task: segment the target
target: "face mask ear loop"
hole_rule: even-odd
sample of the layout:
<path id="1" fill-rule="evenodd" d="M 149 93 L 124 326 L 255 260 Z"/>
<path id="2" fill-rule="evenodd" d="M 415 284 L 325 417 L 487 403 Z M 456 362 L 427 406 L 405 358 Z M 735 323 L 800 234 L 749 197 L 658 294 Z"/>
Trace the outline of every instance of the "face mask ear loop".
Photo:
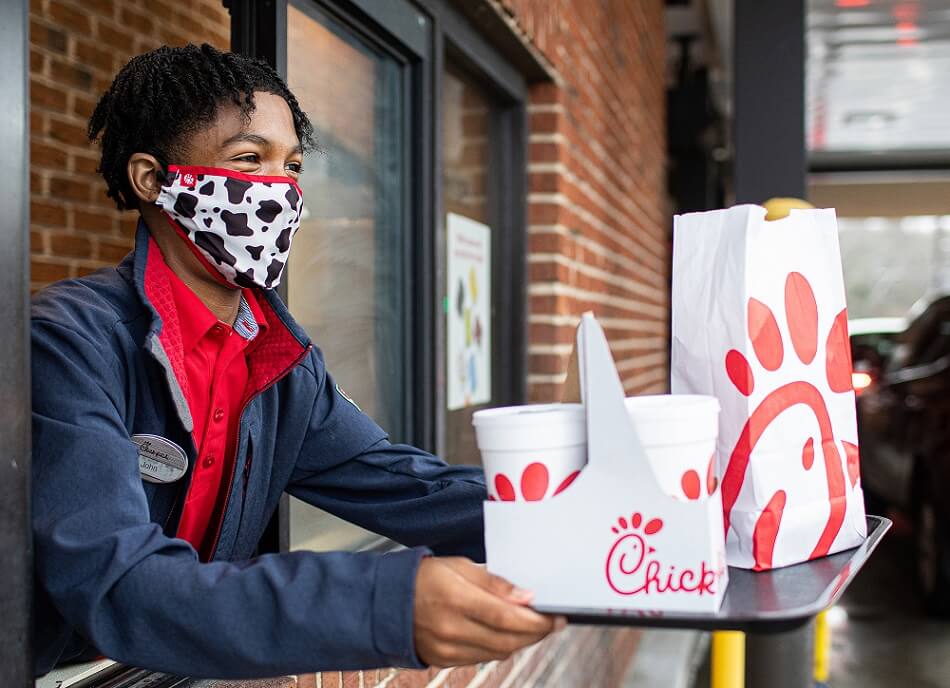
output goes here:
<path id="1" fill-rule="evenodd" d="M 157 151 L 152 151 L 151 153 L 156 159 L 159 164 L 159 168 L 156 172 L 156 179 L 164 186 L 168 180 L 168 164 L 164 155 Z"/>

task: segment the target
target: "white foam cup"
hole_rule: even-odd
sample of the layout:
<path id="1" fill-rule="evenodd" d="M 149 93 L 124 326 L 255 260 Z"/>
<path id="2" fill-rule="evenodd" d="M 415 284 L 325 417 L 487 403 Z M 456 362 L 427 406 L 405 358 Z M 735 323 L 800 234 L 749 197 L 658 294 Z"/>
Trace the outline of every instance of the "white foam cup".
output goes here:
<path id="1" fill-rule="evenodd" d="M 625 400 L 625 406 L 649 459 L 660 487 L 665 493 L 680 499 L 693 500 L 705 498 L 714 492 L 719 482 L 716 461 L 716 446 L 718 435 L 718 419 L 720 408 L 718 400 L 713 396 L 685 395 L 652 395 L 629 397 Z"/>
<path id="2" fill-rule="evenodd" d="M 504 501 L 538 501 L 552 497 L 568 487 L 586 463 L 586 424 L 584 408 L 581 404 L 543 404 L 496 408 L 476 412 L 473 417 L 473 423 L 485 473 L 489 499 Z"/>

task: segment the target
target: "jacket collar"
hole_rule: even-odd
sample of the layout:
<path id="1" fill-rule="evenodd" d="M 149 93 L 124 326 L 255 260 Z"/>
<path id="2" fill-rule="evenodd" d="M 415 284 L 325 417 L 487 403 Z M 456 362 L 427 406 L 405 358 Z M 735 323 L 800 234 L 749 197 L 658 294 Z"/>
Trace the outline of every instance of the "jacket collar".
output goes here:
<path id="1" fill-rule="evenodd" d="M 133 286 L 137 295 L 149 314 L 150 323 L 143 346 L 161 365 L 164 370 L 175 407 L 184 428 L 189 432 L 193 432 L 194 424 L 187 401 L 190 396 L 182 362 L 181 334 L 176 322 L 164 323 L 152 301 L 155 285 L 150 282 L 149 257 L 151 235 L 144 221 L 140 218 L 136 229 L 135 248 L 117 267 L 117 271 Z M 262 332 L 249 360 L 248 398 L 253 396 L 291 370 L 312 346 L 311 340 L 303 329 L 298 325 L 274 290 L 255 289 L 255 295 L 271 326 Z"/>

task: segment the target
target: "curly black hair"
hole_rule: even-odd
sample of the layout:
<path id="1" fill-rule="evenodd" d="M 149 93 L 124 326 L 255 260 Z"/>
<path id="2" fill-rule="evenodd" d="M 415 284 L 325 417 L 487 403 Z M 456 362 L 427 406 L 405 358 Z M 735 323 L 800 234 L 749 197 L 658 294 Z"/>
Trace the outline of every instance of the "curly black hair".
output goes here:
<path id="1" fill-rule="evenodd" d="M 314 148 L 313 127 L 294 96 L 274 69 L 265 62 L 238 54 L 220 51 L 208 44 L 190 44 L 183 47 L 162 47 L 134 57 L 119 71 L 110 87 L 101 97 L 89 121 L 88 138 L 101 144 L 101 157 L 98 169 L 108 185 L 107 194 L 121 210 L 138 208 L 138 200 L 128 181 L 127 162 L 134 152 L 153 154 L 163 166 L 181 156 L 183 139 L 214 120 L 219 106 L 229 102 L 239 106 L 242 116 L 248 118 L 255 108 L 254 91 L 266 92 L 282 97 L 290 107 L 296 133 L 305 152 Z"/>

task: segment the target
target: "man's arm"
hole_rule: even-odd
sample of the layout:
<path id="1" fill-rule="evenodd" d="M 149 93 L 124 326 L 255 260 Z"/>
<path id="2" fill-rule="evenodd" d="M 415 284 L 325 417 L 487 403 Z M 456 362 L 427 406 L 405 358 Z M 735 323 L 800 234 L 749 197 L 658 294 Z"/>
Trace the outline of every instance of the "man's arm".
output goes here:
<path id="1" fill-rule="evenodd" d="M 390 444 L 384 432 L 341 393 L 324 367 L 321 354 L 316 350 L 311 358 L 318 384 L 309 428 L 287 491 L 343 518 L 409 546 L 425 544 L 440 554 L 458 554 L 484 562 L 483 503 L 487 496 L 481 468 L 450 465 L 412 446 Z M 414 599 L 414 639 L 419 658 L 438 667 L 506 658 L 514 650 L 532 644 L 567 622 L 562 618 L 544 617 L 527 607 L 534 596 L 461 557 L 425 558 L 419 566 Z"/>
<path id="2" fill-rule="evenodd" d="M 462 555 L 480 562 L 484 561 L 483 503 L 487 497 L 482 469 L 470 466 L 453 466 L 415 447 L 390 443 L 385 433 L 342 394 L 324 367 L 321 355 L 316 350 L 311 361 L 315 366 L 318 388 L 306 437 L 287 491 L 300 499 L 358 525 L 408 546 L 426 545 L 439 555 Z"/>
<path id="3" fill-rule="evenodd" d="M 34 320 L 32 357 L 33 389 L 33 511 L 37 579 L 67 622 L 105 655 L 121 662 L 182 675 L 228 677 L 264 676 L 318 670 L 418 664 L 413 645 L 413 611 L 415 580 L 424 549 L 408 550 L 391 554 L 297 553 L 264 556 L 249 562 L 201 564 L 189 543 L 164 536 L 159 525 L 152 523 L 138 468 L 137 451 L 123 422 L 125 377 L 106 340 L 94 342 L 59 324 Z"/>

